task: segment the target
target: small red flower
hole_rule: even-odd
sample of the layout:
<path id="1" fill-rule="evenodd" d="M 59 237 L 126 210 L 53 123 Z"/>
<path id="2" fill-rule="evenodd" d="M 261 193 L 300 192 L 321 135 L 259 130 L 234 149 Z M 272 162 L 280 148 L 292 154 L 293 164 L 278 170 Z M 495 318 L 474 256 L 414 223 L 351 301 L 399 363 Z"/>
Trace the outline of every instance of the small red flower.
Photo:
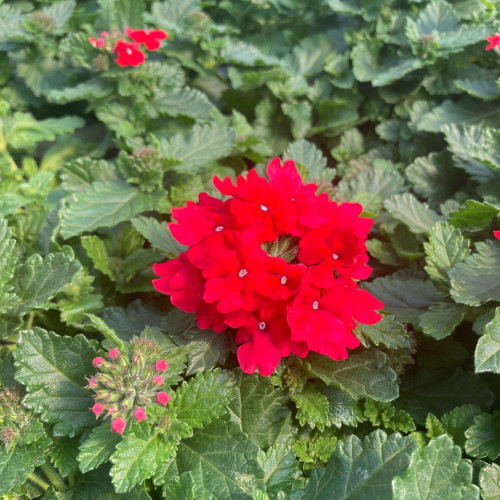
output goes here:
<path id="1" fill-rule="evenodd" d="M 165 39 L 168 37 L 167 33 L 162 30 L 132 30 L 131 28 L 127 28 L 125 32 L 131 39 L 140 44 L 141 43 L 145 45 L 148 50 L 152 51 L 156 50 L 160 48 L 160 41 Z"/>
<path id="2" fill-rule="evenodd" d="M 105 361 L 104 358 L 100 357 L 95 357 L 92 362 L 93 366 L 96 368 L 102 364 Z"/>
<path id="3" fill-rule="evenodd" d="M 497 48 L 500 48 L 500 35 L 497 34 L 486 38 L 488 42 L 490 42 L 485 48 L 486 52 L 487 51 Z"/>
<path id="4" fill-rule="evenodd" d="M 104 408 L 103 404 L 99 403 L 95 403 L 93 407 L 92 406 L 92 411 L 93 411 L 96 417 L 97 417 L 101 414 L 104 409 Z"/>
<path id="5" fill-rule="evenodd" d="M 158 375 L 154 377 L 152 379 L 154 383 L 160 386 L 163 385 L 164 381 L 163 377 L 162 377 Z"/>
<path id="6" fill-rule="evenodd" d="M 139 48 L 139 44 L 126 42 L 119 40 L 116 44 L 113 50 L 117 55 L 115 62 L 121 67 L 134 66 L 134 67 L 144 63 L 145 59 L 145 55 Z"/>
<path id="7" fill-rule="evenodd" d="M 110 349 L 108 354 L 111 359 L 115 359 L 119 357 L 120 354 L 118 349 L 117 348 L 113 348 L 111 349 Z"/>
<path id="8" fill-rule="evenodd" d="M 126 426 L 126 422 L 123 418 L 119 417 L 116 418 L 111 421 L 111 430 L 113 433 L 117 433 L 121 435 L 122 435 L 124 431 Z"/>
<path id="9" fill-rule="evenodd" d="M 493 231 L 494 236 L 500 240 L 500 230 L 496 231 Z"/>
<path id="10" fill-rule="evenodd" d="M 97 381 L 95 379 L 91 378 L 88 383 L 88 386 L 91 388 L 97 386 Z"/>
<path id="11" fill-rule="evenodd" d="M 137 408 L 134 413 L 134 416 L 137 422 L 139 422 L 143 420 L 146 420 L 147 418 L 145 410 L 142 408 Z"/>
<path id="12" fill-rule="evenodd" d="M 158 371 L 162 372 L 168 369 L 168 365 L 165 360 L 160 360 L 155 363 L 155 370 Z"/>
<path id="13" fill-rule="evenodd" d="M 165 407 L 168 402 L 169 402 L 171 398 L 167 393 L 163 392 L 158 392 L 156 395 L 156 402 L 161 405 Z"/>

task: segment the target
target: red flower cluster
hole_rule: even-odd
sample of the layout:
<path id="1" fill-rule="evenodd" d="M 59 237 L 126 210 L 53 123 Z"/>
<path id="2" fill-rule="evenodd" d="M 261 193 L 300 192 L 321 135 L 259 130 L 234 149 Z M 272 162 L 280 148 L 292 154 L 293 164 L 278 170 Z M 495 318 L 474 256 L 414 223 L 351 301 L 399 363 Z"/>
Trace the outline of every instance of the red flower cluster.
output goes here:
<path id="1" fill-rule="evenodd" d="M 129 27 L 125 31 L 126 35 L 134 42 L 125 41 L 120 39 L 116 41 L 112 50 L 117 56 L 115 61 L 120 67 L 137 66 L 145 62 L 145 54 L 140 49 L 140 45 L 144 44 L 147 50 L 152 51 L 159 49 L 161 44 L 160 41 L 166 39 L 168 35 L 162 30 L 133 30 Z M 95 48 L 106 48 L 106 37 L 111 36 L 106 32 L 102 32 L 100 38 L 89 37 L 89 41 Z"/>
<path id="2" fill-rule="evenodd" d="M 500 48 L 500 35 L 497 34 L 486 38 L 489 43 L 485 48 L 486 51 L 491 51 L 489 50 L 495 49 L 497 52 Z"/>
<path id="3" fill-rule="evenodd" d="M 176 222 L 169 225 L 172 235 L 189 249 L 176 259 L 153 265 L 154 272 L 160 277 L 152 282 L 156 289 L 171 296 L 171 304 L 189 313 L 195 313 L 199 328 L 221 332 L 228 327 L 236 329 L 235 341 L 239 346 L 238 359 L 244 373 L 253 373 L 257 367 L 261 375 L 269 376 L 282 358 L 293 353 L 303 358 L 311 350 L 339 360 L 347 358 L 347 348 L 356 348 L 360 342 L 352 333 L 357 323 L 374 324 L 382 317 L 374 311 L 384 305 L 368 292 L 359 288 L 355 280 L 367 278 L 371 272 L 367 259 L 365 241 L 372 224 L 372 219 L 360 217 L 362 206 L 356 203 L 336 203 L 329 200 L 327 194 L 315 195 L 317 185 L 303 183 L 292 160 L 287 160 L 282 167 L 279 158 L 274 158 L 267 167 L 268 180 L 251 169 L 246 178 L 240 175 L 235 186 L 228 177 L 222 180 L 215 177 L 214 184 L 221 193 L 230 196 L 225 202 L 203 193 L 199 194 L 199 203 L 189 202 L 186 207 L 171 210 Z"/>

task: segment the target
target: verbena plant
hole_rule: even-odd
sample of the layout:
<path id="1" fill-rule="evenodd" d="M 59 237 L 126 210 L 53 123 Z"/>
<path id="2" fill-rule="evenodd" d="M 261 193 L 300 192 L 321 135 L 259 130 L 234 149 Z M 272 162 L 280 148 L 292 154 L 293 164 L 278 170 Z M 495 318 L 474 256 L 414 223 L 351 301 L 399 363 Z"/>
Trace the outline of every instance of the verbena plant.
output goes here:
<path id="1" fill-rule="evenodd" d="M 499 31 L 500 3 L 486 0 L 240 0 L 234 1 L 42 0 L 0 2 L 0 493 L 10 498 L 83 499 L 87 498 L 274 499 L 492 499 L 500 498 L 500 392 L 500 243 L 492 233 L 500 227 L 500 56 L 493 50 L 485 51 L 487 40 Z M 294 159 L 304 182 L 313 182 L 335 202 L 358 202 L 374 224 L 366 243 L 373 272 L 363 287 L 384 304 L 382 319 L 373 325 L 358 325 L 353 333 L 362 343 L 340 362 L 319 354 L 284 357 L 269 377 L 241 373 L 233 333 L 198 329 L 194 317 L 179 310 L 153 288 L 153 264 L 177 257 L 184 249 L 167 230 L 171 211 L 204 192 L 215 195 L 212 176 L 233 177 L 254 167 L 262 175 L 270 158 Z M 169 33 L 153 51 L 134 44 L 133 32 L 149 28 Z"/>

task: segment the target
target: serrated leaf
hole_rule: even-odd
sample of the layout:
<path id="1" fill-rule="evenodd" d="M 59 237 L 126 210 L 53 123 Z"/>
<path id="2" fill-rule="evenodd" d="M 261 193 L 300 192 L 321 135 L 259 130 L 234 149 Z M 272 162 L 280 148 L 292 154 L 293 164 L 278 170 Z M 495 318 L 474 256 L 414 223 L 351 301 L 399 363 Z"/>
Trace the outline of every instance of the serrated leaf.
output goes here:
<path id="1" fill-rule="evenodd" d="M 64 437 L 54 440 L 50 447 L 49 452 L 50 457 L 54 465 L 62 476 L 65 477 L 79 468 L 77 460 L 79 441 L 79 437 L 73 438 Z"/>
<path id="2" fill-rule="evenodd" d="M 93 372 L 92 361 L 96 353 L 94 349 L 83 335 L 72 337 L 61 337 L 52 332 L 48 332 L 36 326 L 33 331 L 24 331 L 20 333 L 17 348 L 14 352 L 17 380 L 26 386 L 28 393 L 22 401 L 25 406 L 39 413 L 42 421 L 55 424 L 53 431 L 54 435 L 65 436 L 73 436 L 84 428 L 93 426 L 96 418 L 90 411 L 93 401 L 90 394 L 84 387 L 87 383 L 85 376 Z"/>
<path id="3" fill-rule="evenodd" d="M 452 500 L 461 499 L 466 500 L 479 499 L 479 489 L 472 482 L 472 465 L 461 458 L 461 450 L 458 446 L 454 446 L 452 441 L 448 436 L 444 435 L 431 441 L 425 448 L 414 455 L 408 469 L 402 477 L 396 477 L 393 481 L 394 500 L 408 500 L 416 498 L 428 500 Z"/>
<path id="4" fill-rule="evenodd" d="M 131 27 L 135 29 L 142 29 L 143 26 L 142 19 L 144 12 L 144 4 L 143 0 L 116 0 L 114 7 L 114 14 L 116 18 L 116 27 L 124 31 L 127 27 Z"/>
<path id="5" fill-rule="evenodd" d="M 498 98 L 499 94 L 499 90 L 497 80 L 497 78 L 487 73 L 485 75 L 473 76 L 470 78 L 457 80 L 454 82 L 456 87 L 468 93 L 470 96 L 484 100 L 493 100 Z"/>
<path id="6" fill-rule="evenodd" d="M 410 231 L 416 234 L 428 234 L 433 226 L 443 218 L 440 216 L 425 203 L 420 202 L 410 193 L 394 195 L 389 199 L 384 201 L 384 207 L 393 217 L 407 225 Z"/>
<path id="7" fill-rule="evenodd" d="M 116 275 L 110 266 L 110 260 L 105 243 L 98 235 L 89 235 L 81 238 L 82 245 L 87 255 L 91 260 L 95 268 L 108 276 L 112 279 L 116 279 Z"/>
<path id="8" fill-rule="evenodd" d="M 287 443 L 294 434 L 291 413 L 286 405 L 288 398 L 284 392 L 279 389 L 274 389 L 271 383 L 266 379 L 260 376 L 243 374 L 240 370 L 235 373 L 236 379 L 237 396 L 228 404 L 232 421 L 237 423 L 241 430 L 247 434 L 250 440 L 258 444 L 261 448 L 265 449 L 275 443 Z"/>
<path id="9" fill-rule="evenodd" d="M 426 254 L 426 263 L 425 270 L 433 280 L 448 287 L 449 283 L 449 279 L 448 272 L 458 263 L 462 261 L 470 254 L 469 245 L 469 240 L 463 237 L 460 231 L 449 224 L 443 222 L 439 222 L 432 227 L 429 236 L 429 241 L 423 244 Z"/>
<path id="10" fill-rule="evenodd" d="M 151 217 L 140 216 L 131 220 L 132 226 L 138 231 L 156 248 L 160 250 L 171 258 L 175 258 L 188 248 L 173 238 L 166 222 L 161 222 Z"/>
<path id="11" fill-rule="evenodd" d="M 458 406 L 465 404 L 474 404 L 484 409 L 489 407 L 495 398 L 486 383 L 477 376 L 468 372 L 464 372 L 460 367 L 453 370 L 445 369 L 432 370 L 421 369 L 414 375 L 403 377 L 400 389 L 400 398 L 395 402 L 396 406 L 405 410 L 414 418 L 417 423 L 424 423 L 429 411 L 438 417 Z"/>
<path id="12" fill-rule="evenodd" d="M 229 354 L 231 347 L 231 339 L 227 333 L 219 333 L 208 330 L 200 330 L 202 331 L 187 332 L 183 337 L 190 342 L 184 344 L 188 347 L 194 347 L 188 354 L 188 363 L 187 374 L 189 375 L 214 368 L 218 365 L 223 364 Z"/>
<path id="13" fill-rule="evenodd" d="M 306 358 L 305 363 L 310 374 L 319 377 L 328 385 L 335 385 L 350 394 L 353 398 L 358 399 L 368 396 L 378 401 L 390 401 L 398 397 L 398 386 L 396 382 L 396 373 L 387 364 L 386 355 L 380 351 L 373 349 L 350 354 L 347 359 L 339 361 L 332 360 L 328 357 L 312 353 Z"/>
<path id="14" fill-rule="evenodd" d="M 355 336 L 359 338 L 365 347 L 372 345 L 378 346 L 382 344 L 391 349 L 399 348 L 403 347 L 410 348 L 408 333 L 405 326 L 394 318 L 392 315 L 384 315 L 381 320 L 373 325 L 368 325 L 358 324 L 354 332 Z"/>
<path id="15" fill-rule="evenodd" d="M 449 214 L 449 223 L 458 228 L 462 228 L 470 231 L 479 230 L 488 227 L 493 219 L 498 215 L 499 209 L 495 206 L 489 203 L 484 203 L 474 200 L 467 200 L 464 206 Z"/>
<path id="16" fill-rule="evenodd" d="M 61 234 L 65 239 L 103 227 L 112 227 L 137 215 L 142 212 L 153 210 L 164 195 L 162 192 L 146 193 L 122 181 L 95 182 L 90 189 L 75 193 L 72 197 L 63 213 L 61 224 Z"/>
<path id="17" fill-rule="evenodd" d="M 259 449 L 255 443 L 251 442 L 235 423 L 231 422 L 216 421 L 200 430 L 196 431 L 192 438 L 181 441 L 176 457 L 176 462 L 179 472 L 191 471 L 195 484 L 203 488 L 207 497 L 226 499 L 232 498 L 251 499 L 253 491 L 257 488 L 264 490 L 263 480 L 264 474 L 262 469 L 256 460 Z"/>
<path id="18" fill-rule="evenodd" d="M 14 270 L 17 258 L 13 253 L 16 242 L 11 237 L 11 231 L 6 220 L 0 218 L 0 313 L 5 311 L 11 301 L 15 300 L 15 293 L 12 293 L 13 286 L 7 282 L 14 276 Z"/>
<path id="19" fill-rule="evenodd" d="M 389 312 L 395 315 L 398 320 L 405 322 L 418 323 L 420 315 L 430 307 L 434 302 L 438 302 L 443 298 L 434 285 L 430 280 L 425 281 L 412 278 L 404 280 L 388 276 L 383 278 L 377 278 L 373 282 L 364 284 L 364 287 L 377 298 L 383 302 L 385 311 Z"/>
<path id="20" fill-rule="evenodd" d="M 496 310 L 494 319 L 485 326 L 484 333 L 480 338 L 477 344 L 474 357 L 475 371 L 478 372 L 491 372 L 500 374 L 500 307 L 496 309 Z"/>
<path id="21" fill-rule="evenodd" d="M 494 463 L 482 467 L 479 474 L 479 484 L 481 488 L 481 495 L 484 500 L 495 500 L 500 498 L 500 466 Z"/>
<path id="22" fill-rule="evenodd" d="M 207 121 L 211 119 L 217 108 L 213 105 L 205 94 L 198 90 L 186 87 L 166 91 L 162 89 L 157 92 L 154 97 L 154 112 L 171 116 L 176 117 L 180 115 L 190 117 L 195 119 Z"/>
<path id="23" fill-rule="evenodd" d="M 77 84 L 73 86 L 61 89 L 52 89 L 47 94 L 47 100 L 59 104 L 64 104 L 70 102 L 92 98 L 103 98 L 109 95 L 114 90 L 104 79 L 97 77 Z"/>
<path id="24" fill-rule="evenodd" d="M 297 414 L 296 416 L 302 426 L 306 425 L 306 423 L 313 429 L 316 427 L 322 431 L 329 422 L 329 402 L 325 395 L 309 386 L 305 386 L 301 391 L 290 395 L 297 408 Z"/>
<path id="25" fill-rule="evenodd" d="M 464 318 L 467 308 L 463 305 L 452 302 L 440 302 L 431 306 L 428 311 L 420 316 L 419 323 L 420 326 L 424 332 L 437 340 L 440 340 L 452 334 L 456 327 L 461 323 Z"/>
<path id="26" fill-rule="evenodd" d="M 65 191 L 70 192 L 79 191 L 91 188 L 94 182 L 104 182 L 116 179 L 116 170 L 114 165 L 104 160 L 97 160 L 85 157 L 76 159 L 66 163 L 62 168 L 60 174 L 62 181 L 62 187 Z"/>
<path id="27" fill-rule="evenodd" d="M 491 300 L 500 301 L 500 246 L 497 241 L 476 242 L 476 248 L 477 252 L 465 258 L 463 262 L 458 263 L 449 273 L 451 280 L 451 295 L 455 301 L 463 304 L 476 306 L 481 305 Z"/>
<path id="28" fill-rule="evenodd" d="M 176 170 L 180 172 L 186 172 L 191 175 L 205 168 L 210 162 L 228 155 L 236 139 L 235 130 L 228 128 L 220 128 L 214 125 L 195 125 L 192 129 L 185 133 L 180 133 L 173 136 L 170 140 L 160 139 L 158 147 L 161 154 L 167 158 L 180 163 L 175 166 Z"/>
<path id="29" fill-rule="evenodd" d="M 338 388 L 333 386 L 326 386 L 321 391 L 327 398 L 329 405 L 329 412 L 328 419 L 331 425 L 341 428 L 343 426 L 357 427 L 357 424 L 365 420 L 360 403 L 351 397 L 350 395 Z"/>
<path id="30" fill-rule="evenodd" d="M 170 456 L 174 455 L 177 447 L 177 443 L 164 441 L 159 435 L 152 433 L 149 426 L 143 425 L 133 434 L 127 434 L 118 444 L 115 451 L 109 460 L 114 464 L 111 468 L 110 474 L 117 493 L 124 493 L 132 490 L 134 486 L 141 483 L 155 474 L 157 470 Z"/>
<path id="31" fill-rule="evenodd" d="M 474 424 L 474 418 L 481 413 L 481 409 L 475 405 L 466 404 L 457 407 L 442 416 L 441 423 L 445 432 L 451 436 L 456 444 L 463 448 L 465 444 L 465 431 Z"/>
<path id="32" fill-rule="evenodd" d="M 0 479 L 0 494 L 5 494 L 10 492 L 16 487 L 25 482 L 27 475 L 31 473 L 38 466 L 45 462 L 45 448 L 48 442 L 39 441 L 26 446 L 17 446 L 8 451 L 2 445 L 0 448 Z"/>
<path id="33" fill-rule="evenodd" d="M 297 492 L 291 497 L 293 500 L 304 499 L 340 500 L 344 499 L 361 500 L 379 500 L 391 498 L 391 480 L 396 476 L 403 474 L 409 465 L 411 456 L 418 446 L 415 440 L 409 437 L 403 437 L 397 433 L 387 436 L 382 430 L 376 430 L 367 436 L 361 441 L 357 436 L 351 435 L 338 444 L 337 448 L 327 464 L 326 469 L 317 468 L 313 470 L 308 486 L 303 492 Z"/>
<path id="34" fill-rule="evenodd" d="M 79 447 L 80 451 L 77 458 L 80 470 L 84 473 L 96 469 L 103 463 L 108 461 L 111 456 L 114 452 L 117 444 L 121 441 L 120 435 L 111 432 L 111 428 L 109 422 L 105 422 L 92 430 L 88 437 Z"/>
<path id="35" fill-rule="evenodd" d="M 475 417 L 474 421 L 474 425 L 469 428 L 465 433 L 466 440 L 465 447 L 466 452 L 470 455 L 477 458 L 488 458 L 495 461 L 500 455 L 500 412 L 496 411 L 493 415 L 485 413 Z"/>
<path id="36" fill-rule="evenodd" d="M 292 159 L 297 163 L 306 167 L 309 175 L 308 180 L 312 180 L 320 177 L 327 164 L 327 161 L 320 150 L 312 143 L 306 140 L 302 139 L 290 144 L 283 156 L 283 160 Z"/>
<path id="37" fill-rule="evenodd" d="M 227 412 L 226 405 L 235 395 L 234 378 L 230 372 L 218 370 L 198 374 L 187 382 L 185 381 L 175 392 L 169 405 L 176 409 L 176 417 L 194 429 L 200 428 L 212 421 L 214 418 L 222 415 Z"/>

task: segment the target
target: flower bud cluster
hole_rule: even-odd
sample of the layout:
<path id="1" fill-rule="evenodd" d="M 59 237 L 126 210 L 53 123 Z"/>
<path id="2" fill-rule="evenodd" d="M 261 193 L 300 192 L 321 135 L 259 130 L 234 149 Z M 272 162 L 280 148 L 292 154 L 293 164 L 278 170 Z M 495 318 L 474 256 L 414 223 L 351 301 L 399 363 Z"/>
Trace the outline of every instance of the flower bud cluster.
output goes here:
<path id="1" fill-rule="evenodd" d="M 21 391 L 19 385 L 12 388 L 4 387 L 0 388 L 0 440 L 8 450 L 10 445 L 14 445 L 20 435 L 20 429 L 28 425 L 30 420 L 30 413 L 24 409 L 21 403 Z"/>
<path id="2" fill-rule="evenodd" d="M 146 409 L 149 404 L 155 403 L 165 406 L 170 399 L 169 395 L 162 390 L 164 383 L 163 372 L 169 368 L 164 359 L 160 359 L 161 349 L 154 341 L 146 339 L 135 339 L 129 343 L 129 352 L 123 352 L 116 348 L 110 349 L 107 358 L 97 357 L 93 358 L 93 366 L 97 369 L 97 373 L 88 380 L 88 388 L 94 392 L 94 403 L 92 410 L 96 416 L 111 416 L 111 431 L 122 435 L 128 422 L 132 417 L 138 422 L 147 419 Z"/>

